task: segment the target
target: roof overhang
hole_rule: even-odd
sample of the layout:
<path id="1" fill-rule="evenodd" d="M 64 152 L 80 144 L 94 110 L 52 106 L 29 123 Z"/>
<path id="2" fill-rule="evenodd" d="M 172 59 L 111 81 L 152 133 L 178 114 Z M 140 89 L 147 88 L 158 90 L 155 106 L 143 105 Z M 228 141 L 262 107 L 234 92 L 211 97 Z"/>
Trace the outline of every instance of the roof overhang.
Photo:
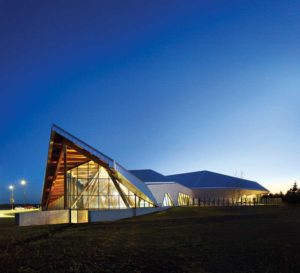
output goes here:
<path id="1" fill-rule="evenodd" d="M 57 126 L 53 125 L 51 130 L 48 153 L 44 182 L 42 198 L 42 208 L 47 207 L 48 202 L 55 200 L 56 196 L 63 195 L 64 193 L 64 180 L 65 172 L 63 164 L 65 154 L 63 147 L 68 146 L 68 153 L 72 153 L 70 157 L 68 155 L 68 169 L 71 169 L 79 165 L 87 162 L 91 160 L 105 168 L 109 174 L 116 178 L 133 193 L 141 195 L 143 199 L 156 205 L 156 200 L 147 186 L 147 185 L 114 160 L 94 148 L 86 143 Z M 56 193 L 50 195 L 50 192 Z"/>

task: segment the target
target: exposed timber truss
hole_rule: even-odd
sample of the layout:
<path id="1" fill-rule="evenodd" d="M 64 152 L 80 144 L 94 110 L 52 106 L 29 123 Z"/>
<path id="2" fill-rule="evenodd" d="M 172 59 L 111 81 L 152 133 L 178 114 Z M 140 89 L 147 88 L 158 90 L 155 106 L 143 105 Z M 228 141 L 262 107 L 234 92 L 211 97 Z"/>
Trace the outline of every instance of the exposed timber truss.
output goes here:
<path id="1" fill-rule="evenodd" d="M 151 192 L 145 184 L 112 159 L 101 153 L 92 147 L 58 127 L 53 125 L 51 132 L 46 170 L 44 184 L 42 200 L 42 206 L 43 210 L 54 209 L 110 209 L 140 207 L 151 207 L 156 206 L 156 201 Z"/>

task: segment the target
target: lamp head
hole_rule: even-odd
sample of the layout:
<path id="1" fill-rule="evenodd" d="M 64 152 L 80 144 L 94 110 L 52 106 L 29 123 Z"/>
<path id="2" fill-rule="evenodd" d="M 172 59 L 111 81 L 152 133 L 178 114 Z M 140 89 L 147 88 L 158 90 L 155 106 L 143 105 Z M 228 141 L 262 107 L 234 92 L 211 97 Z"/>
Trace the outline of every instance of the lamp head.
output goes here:
<path id="1" fill-rule="evenodd" d="M 26 185 L 26 180 L 21 180 L 20 183 L 23 187 L 24 186 Z"/>

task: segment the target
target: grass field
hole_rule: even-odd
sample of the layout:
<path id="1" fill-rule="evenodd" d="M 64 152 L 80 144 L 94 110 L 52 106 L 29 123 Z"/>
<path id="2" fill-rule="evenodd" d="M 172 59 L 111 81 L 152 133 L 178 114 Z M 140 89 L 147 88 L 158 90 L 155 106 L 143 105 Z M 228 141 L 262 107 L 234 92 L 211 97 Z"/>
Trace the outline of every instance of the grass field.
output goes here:
<path id="1" fill-rule="evenodd" d="M 12 218 L 0 218 L 0 272 L 121 272 L 239 272 L 300 272 L 300 207 L 282 207 L 248 207 L 226 208 L 175 208 L 155 214 L 132 219 L 109 223 L 31 227 L 21 227 L 14 226 Z"/>

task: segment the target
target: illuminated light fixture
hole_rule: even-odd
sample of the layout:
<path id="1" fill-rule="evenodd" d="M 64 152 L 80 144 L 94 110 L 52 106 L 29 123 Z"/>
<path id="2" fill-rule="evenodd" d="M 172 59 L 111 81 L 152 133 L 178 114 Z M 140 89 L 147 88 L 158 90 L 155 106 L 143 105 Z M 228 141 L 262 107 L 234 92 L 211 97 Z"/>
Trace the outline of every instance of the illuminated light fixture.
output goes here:
<path id="1" fill-rule="evenodd" d="M 23 187 L 24 186 L 26 185 L 26 180 L 21 180 L 20 183 Z"/>
<path id="2" fill-rule="evenodd" d="M 24 197 L 23 204 L 25 208 L 26 202 L 26 188 L 25 190 L 26 186 L 26 183 L 27 185 L 26 179 L 25 181 L 24 179 L 20 181 L 21 186 L 23 186 L 23 199 Z"/>

